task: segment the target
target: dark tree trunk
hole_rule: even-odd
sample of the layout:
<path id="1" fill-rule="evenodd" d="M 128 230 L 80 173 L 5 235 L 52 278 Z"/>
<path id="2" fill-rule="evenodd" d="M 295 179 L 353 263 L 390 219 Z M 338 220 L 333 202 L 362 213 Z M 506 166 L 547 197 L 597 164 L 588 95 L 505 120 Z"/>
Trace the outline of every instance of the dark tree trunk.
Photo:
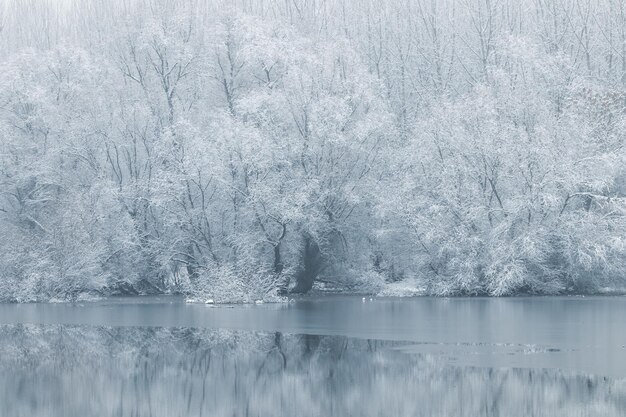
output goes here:
<path id="1" fill-rule="evenodd" d="M 301 270 L 296 277 L 296 285 L 291 292 L 296 293 L 303 294 L 310 291 L 316 279 L 322 271 L 324 266 L 323 258 L 319 246 L 311 236 L 307 234 L 304 237 L 304 247 L 302 255 Z"/>
<path id="2" fill-rule="evenodd" d="M 274 247 L 274 272 L 277 277 L 282 273 L 284 267 L 281 256 L 280 251 L 280 243 Z M 278 294 L 283 296 L 288 294 L 288 289 L 290 282 L 290 278 L 288 273 L 287 275 L 283 277 L 283 280 L 278 289 Z"/>
<path id="3" fill-rule="evenodd" d="M 286 225 L 283 224 L 283 231 L 281 236 L 278 241 L 274 247 L 274 273 L 278 278 L 282 274 L 284 267 L 282 260 L 281 251 L 281 247 L 282 241 L 285 236 L 286 232 Z M 283 278 L 282 282 L 278 289 L 278 294 L 283 296 L 288 294 L 288 289 L 290 282 L 290 277 L 288 273 Z"/>
<path id="4" fill-rule="evenodd" d="M 274 248 L 274 273 L 278 275 L 278 274 L 282 273 L 284 267 L 282 261 L 280 251 L 280 243 L 278 243 Z"/>
<path id="5" fill-rule="evenodd" d="M 186 257 L 186 268 L 190 281 L 194 287 L 198 282 L 199 274 L 195 259 L 193 255 L 194 253 L 194 247 L 190 244 L 187 249 L 188 253 Z"/>

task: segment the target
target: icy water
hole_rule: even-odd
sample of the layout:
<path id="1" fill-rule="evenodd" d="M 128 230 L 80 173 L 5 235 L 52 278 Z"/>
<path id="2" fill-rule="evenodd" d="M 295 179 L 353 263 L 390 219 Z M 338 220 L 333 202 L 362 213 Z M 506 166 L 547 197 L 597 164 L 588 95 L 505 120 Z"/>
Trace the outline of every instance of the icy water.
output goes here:
<path id="1" fill-rule="evenodd" d="M 285 305 L 223 306 L 187 304 L 177 297 L 111 299 L 94 303 L 0 305 L 0 416 L 346 416 L 504 416 L 626 416 L 626 297 L 465 298 L 363 299 L 359 297 L 304 298 Z"/>

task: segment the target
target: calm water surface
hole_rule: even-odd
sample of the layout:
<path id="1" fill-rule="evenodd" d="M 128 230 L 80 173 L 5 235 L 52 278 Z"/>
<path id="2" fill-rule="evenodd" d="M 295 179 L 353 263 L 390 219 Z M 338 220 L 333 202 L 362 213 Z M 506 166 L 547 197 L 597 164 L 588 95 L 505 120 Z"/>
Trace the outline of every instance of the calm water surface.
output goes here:
<path id="1" fill-rule="evenodd" d="M 218 306 L 187 304 L 177 297 L 129 298 L 74 304 L 0 304 L 0 416 L 478 416 L 626 416 L 626 297 L 456 298 L 389 299 L 333 296 L 301 299 L 284 305 Z"/>

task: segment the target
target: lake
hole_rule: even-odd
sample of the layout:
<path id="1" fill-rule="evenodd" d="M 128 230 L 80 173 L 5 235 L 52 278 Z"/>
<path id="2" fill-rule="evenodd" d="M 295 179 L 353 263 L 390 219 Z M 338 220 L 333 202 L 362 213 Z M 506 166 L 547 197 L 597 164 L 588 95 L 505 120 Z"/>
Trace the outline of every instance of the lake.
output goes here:
<path id="1" fill-rule="evenodd" d="M 0 416 L 430 416 L 626 416 L 626 297 L 413 298 L 403 299 L 342 296 L 296 298 L 287 304 L 219 306 L 187 303 L 180 297 L 119 298 L 72 304 L 0 304 Z"/>

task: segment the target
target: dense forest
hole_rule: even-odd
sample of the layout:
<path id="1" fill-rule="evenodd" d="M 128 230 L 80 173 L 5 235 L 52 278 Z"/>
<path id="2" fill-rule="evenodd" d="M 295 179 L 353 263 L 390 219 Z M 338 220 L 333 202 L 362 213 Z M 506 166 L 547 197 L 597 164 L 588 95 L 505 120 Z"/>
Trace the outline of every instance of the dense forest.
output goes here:
<path id="1" fill-rule="evenodd" d="M 487 295 L 589 293 L 626 287 L 626 0 L 5 0 L 0 3 L 0 299 L 11 301 L 66 300 L 106 294 L 185 293 L 224 301 L 271 300 L 288 293 L 306 293 L 315 287 L 373 294 Z"/>

